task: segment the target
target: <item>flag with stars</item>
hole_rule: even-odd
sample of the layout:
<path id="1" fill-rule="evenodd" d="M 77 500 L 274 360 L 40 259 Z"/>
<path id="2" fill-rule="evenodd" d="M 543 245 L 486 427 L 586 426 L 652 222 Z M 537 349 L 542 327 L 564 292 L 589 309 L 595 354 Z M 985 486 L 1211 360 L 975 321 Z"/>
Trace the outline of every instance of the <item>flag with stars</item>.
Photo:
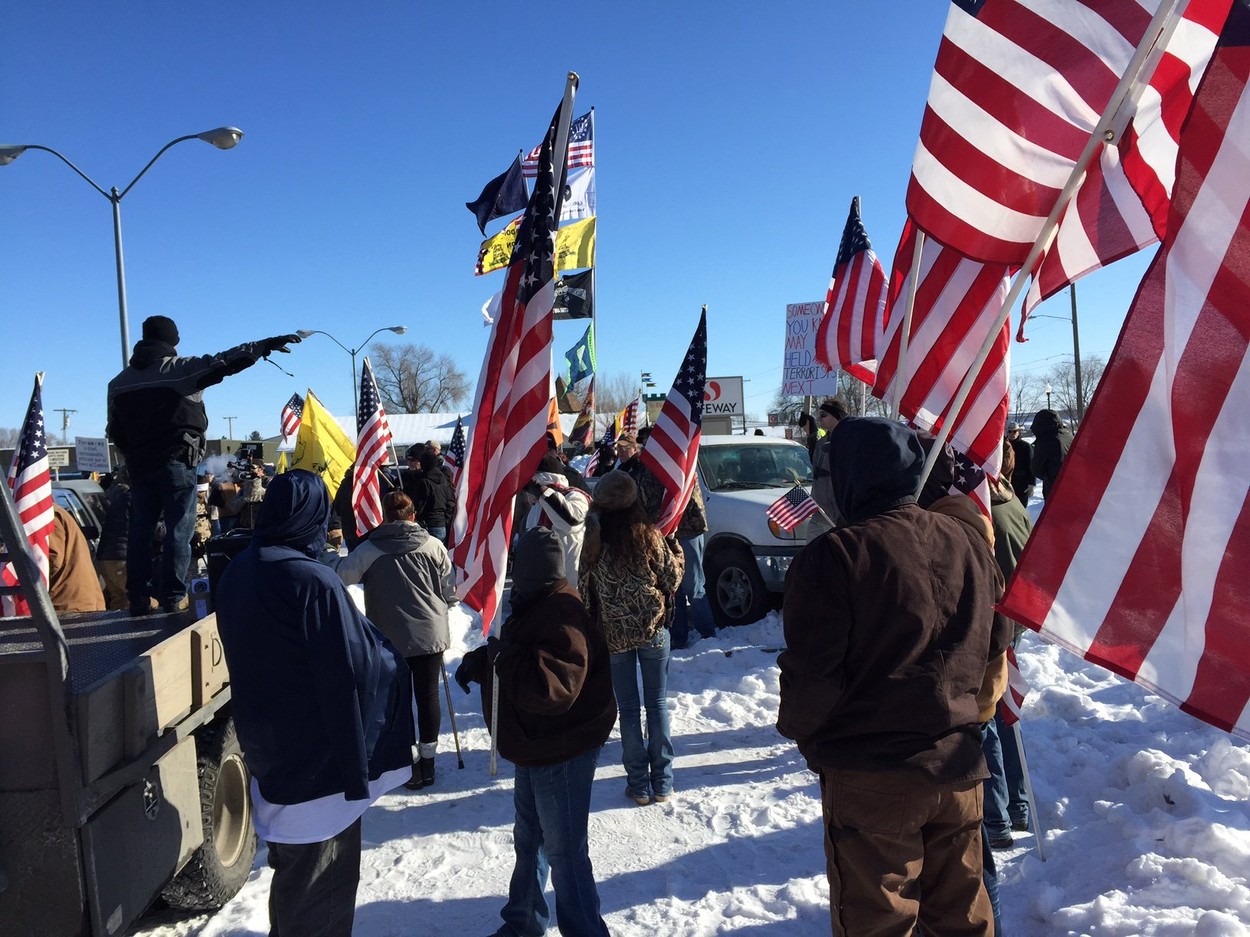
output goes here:
<path id="1" fill-rule="evenodd" d="M 991 517 L 991 505 L 989 487 L 986 471 L 975 463 L 968 455 L 956 449 L 954 452 L 955 460 L 953 481 L 949 491 L 953 494 L 963 494 L 968 496 L 975 502 L 982 513 L 987 517 Z"/>
<path id="2" fill-rule="evenodd" d="M 589 112 L 573 120 L 569 129 L 566 165 L 568 169 L 590 168 L 595 166 L 593 134 L 594 112 L 593 107 Z M 522 164 L 523 173 L 526 179 L 534 179 L 539 172 L 539 160 L 542 143 L 527 155 Z"/>
<path id="3" fill-rule="evenodd" d="M 658 477 L 665 489 L 657 525 L 666 537 L 676 530 L 697 480 L 697 458 L 700 438 L 706 377 L 707 349 L 706 312 L 704 308 L 686 355 L 640 456 L 644 465 Z"/>
<path id="4" fill-rule="evenodd" d="M 496 320 L 491 332 L 475 396 L 472 427 L 457 484 L 453 561 L 464 573 L 458 589 L 465 605 L 480 614 L 483 633 L 489 631 L 502 597 L 515 498 L 532 476 L 534 467 L 545 453 L 551 377 L 552 313 L 555 295 L 556 224 L 561 211 L 564 161 L 554 153 L 561 130 L 567 130 L 571 113 L 561 104 L 553 117 L 540 150 L 533 193 L 521 221 Z"/>
<path id="5" fill-rule="evenodd" d="M 281 434 L 284 440 L 295 436 L 302 420 L 304 400 L 295 392 L 284 406 L 281 413 Z"/>
<path id="6" fill-rule="evenodd" d="M 816 341 L 816 361 L 830 370 L 843 369 L 868 385 L 874 381 L 877 342 L 883 328 L 888 284 L 881 264 L 872 248 L 861 218 L 859 197 L 855 196 L 852 201 L 836 259 L 827 295 L 825 312 L 818 329 Z"/>
<path id="7" fill-rule="evenodd" d="M 363 536 L 383 522 L 379 475 L 387 460 L 387 448 L 393 438 L 378 393 L 370 362 L 366 356 L 363 364 L 357 419 L 357 443 L 351 503 L 358 536 Z"/>
<path id="8" fill-rule="evenodd" d="M 20 521 L 45 586 L 49 575 L 49 539 L 55 524 L 41 391 L 43 375 L 41 371 L 36 376 L 32 396 L 8 473 L 7 480 Z M 4 594 L 0 603 L 5 617 L 30 614 L 28 604 L 19 594 Z M 0 574 L 4 586 L 14 588 L 19 585 L 14 563 L 6 562 Z"/>
<path id="9" fill-rule="evenodd" d="M 444 461 L 451 469 L 453 487 L 458 478 L 464 459 L 466 447 L 465 440 L 465 435 L 461 419 L 458 415 L 456 426 L 449 444 L 444 453 Z"/>
<path id="10" fill-rule="evenodd" d="M 775 522 L 785 531 L 792 531 L 803 521 L 820 511 L 819 506 L 803 486 L 797 484 L 767 508 L 765 513 L 769 519 Z"/>

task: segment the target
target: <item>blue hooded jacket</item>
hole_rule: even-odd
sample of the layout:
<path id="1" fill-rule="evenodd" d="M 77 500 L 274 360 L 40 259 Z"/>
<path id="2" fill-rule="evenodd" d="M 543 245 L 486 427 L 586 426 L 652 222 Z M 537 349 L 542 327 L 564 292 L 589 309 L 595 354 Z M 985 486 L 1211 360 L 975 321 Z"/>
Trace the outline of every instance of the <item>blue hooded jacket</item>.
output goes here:
<path id="1" fill-rule="evenodd" d="M 414 735 L 410 670 L 401 656 L 357 609 L 336 573 L 316 560 L 325 543 L 331 507 L 325 483 L 314 473 L 297 470 L 279 475 L 267 489 L 251 545 L 232 560 L 222 577 L 216 598 L 216 613 L 232 684 L 232 709 L 246 762 L 267 802 L 294 805 L 341 792 L 349 801 L 368 798 L 368 783 L 388 771 L 409 766 Z"/>

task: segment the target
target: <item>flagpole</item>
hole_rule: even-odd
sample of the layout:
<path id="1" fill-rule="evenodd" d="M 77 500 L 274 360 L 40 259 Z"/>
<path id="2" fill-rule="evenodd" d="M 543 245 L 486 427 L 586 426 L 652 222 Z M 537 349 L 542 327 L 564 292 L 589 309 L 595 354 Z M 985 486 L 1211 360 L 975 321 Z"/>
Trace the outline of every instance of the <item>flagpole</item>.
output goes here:
<path id="1" fill-rule="evenodd" d="M 907 385 L 906 370 L 909 340 L 922 256 L 923 248 L 926 238 L 925 232 L 917 228 L 917 232 L 909 283 L 908 299 L 901 328 L 899 354 L 894 377 L 893 386 L 897 388 L 893 408 L 893 417 L 897 422 L 901 413 L 901 401 Z"/>
<path id="2" fill-rule="evenodd" d="M 1046 861 L 1042 845 L 1042 839 L 1044 831 L 1040 824 L 1040 818 L 1029 771 L 1021 729 L 1022 721 L 1017 721 L 1014 726 L 1016 730 L 1014 734 L 1026 795 L 1030 808 L 1030 820 L 1033 828 L 1036 850 L 1040 861 Z"/>
<path id="3" fill-rule="evenodd" d="M 1086 171 L 1103 144 L 1116 142 L 1121 132 L 1121 108 L 1135 98 L 1139 77 L 1156 44 L 1173 29 L 1189 0 L 1165 0 L 1160 5 L 1084 148 L 1014 280 L 994 325 L 990 329 L 976 357 L 966 373 L 941 425 L 923 467 L 917 490 L 922 490 L 981 369 L 1009 317 L 1011 308 L 1020 295 L 1040 257 L 1050 246 L 1056 234 L 1060 218 L 1085 177 Z"/>

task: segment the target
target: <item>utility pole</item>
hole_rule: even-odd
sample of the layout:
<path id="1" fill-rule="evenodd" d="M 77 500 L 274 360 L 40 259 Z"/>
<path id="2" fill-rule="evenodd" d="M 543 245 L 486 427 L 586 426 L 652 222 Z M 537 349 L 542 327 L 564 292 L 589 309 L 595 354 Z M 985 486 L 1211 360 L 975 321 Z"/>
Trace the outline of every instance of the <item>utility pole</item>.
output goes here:
<path id="1" fill-rule="evenodd" d="M 78 412 L 76 409 L 60 408 L 52 408 L 54 412 L 60 412 L 62 415 L 62 445 L 68 445 L 67 438 L 67 430 L 70 422 L 69 418 L 69 414 Z"/>
<path id="2" fill-rule="evenodd" d="M 232 440 L 234 439 L 233 428 L 233 420 L 239 418 L 235 416 L 226 416 L 222 418 L 228 422 L 228 439 Z"/>

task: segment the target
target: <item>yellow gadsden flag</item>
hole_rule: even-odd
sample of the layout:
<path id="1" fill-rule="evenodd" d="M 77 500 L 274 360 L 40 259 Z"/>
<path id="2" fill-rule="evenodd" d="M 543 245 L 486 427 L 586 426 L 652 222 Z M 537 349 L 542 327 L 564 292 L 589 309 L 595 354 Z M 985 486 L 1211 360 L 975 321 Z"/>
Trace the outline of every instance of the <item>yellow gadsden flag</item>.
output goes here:
<path id="1" fill-rule="evenodd" d="M 595 216 L 558 229 L 556 239 L 556 270 L 560 271 L 586 268 L 594 266 L 595 241 L 596 237 Z M 508 266 L 516 242 L 520 219 L 518 219 L 482 243 L 475 271 L 476 275 L 482 275 Z"/>
<path id="2" fill-rule="evenodd" d="M 327 485 L 331 498 L 335 495 L 346 473 L 351 470 L 355 459 L 355 446 L 310 389 L 305 400 L 302 420 L 297 437 L 291 465 L 291 469 L 304 469 L 320 475 Z"/>
<path id="3" fill-rule="evenodd" d="M 286 450 L 280 452 L 278 461 L 275 470 L 275 474 L 280 474 L 285 473 L 288 469 L 288 460 Z"/>

